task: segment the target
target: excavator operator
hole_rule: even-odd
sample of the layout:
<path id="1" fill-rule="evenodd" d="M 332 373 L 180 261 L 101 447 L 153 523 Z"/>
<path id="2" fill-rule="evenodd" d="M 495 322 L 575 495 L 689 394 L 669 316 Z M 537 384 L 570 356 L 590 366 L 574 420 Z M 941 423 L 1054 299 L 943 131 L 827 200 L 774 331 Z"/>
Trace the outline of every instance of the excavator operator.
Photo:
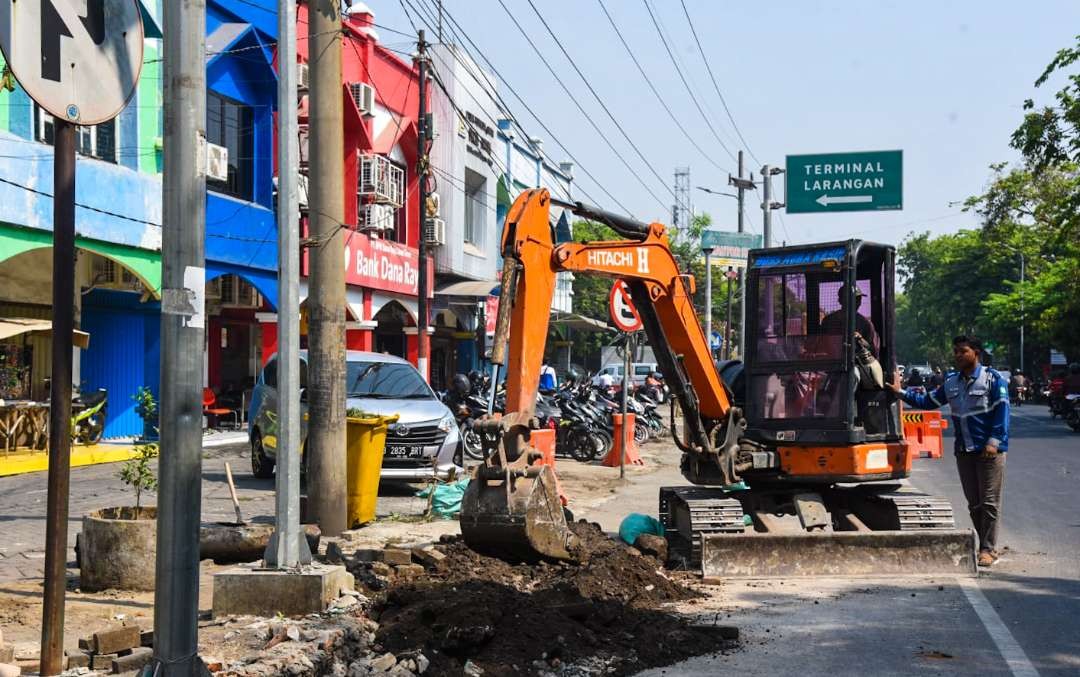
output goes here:
<path id="1" fill-rule="evenodd" d="M 855 330 L 857 334 L 867 341 L 874 356 L 879 357 L 880 339 L 871 320 L 857 310 L 863 299 L 863 291 L 856 285 L 854 292 L 856 302 L 855 315 Z M 822 332 L 826 334 L 838 334 L 842 335 L 846 333 L 846 317 L 848 298 L 848 286 L 844 284 L 839 287 L 838 298 L 840 308 L 826 315 L 821 324 Z"/>

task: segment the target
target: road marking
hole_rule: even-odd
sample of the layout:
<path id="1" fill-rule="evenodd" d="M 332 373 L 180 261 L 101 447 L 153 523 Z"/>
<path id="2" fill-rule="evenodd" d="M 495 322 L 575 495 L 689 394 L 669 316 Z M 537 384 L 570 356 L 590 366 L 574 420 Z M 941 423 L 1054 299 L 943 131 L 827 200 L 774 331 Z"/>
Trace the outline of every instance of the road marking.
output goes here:
<path id="1" fill-rule="evenodd" d="M 959 584 L 968 600 L 1015 677 L 1038 677 L 1039 674 L 1007 627 L 1001 619 L 974 579 L 966 578 L 960 578 Z"/>

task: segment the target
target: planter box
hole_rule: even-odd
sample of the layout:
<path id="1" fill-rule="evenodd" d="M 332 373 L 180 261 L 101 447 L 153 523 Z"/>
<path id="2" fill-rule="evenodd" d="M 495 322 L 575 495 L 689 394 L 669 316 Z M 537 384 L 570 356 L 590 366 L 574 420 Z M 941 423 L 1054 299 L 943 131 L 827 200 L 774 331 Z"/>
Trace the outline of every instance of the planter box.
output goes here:
<path id="1" fill-rule="evenodd" d="M 132 519 L 136 510 L 132 507 L 100 509 L 84 517 L 82 533 L 80 539 L 80 588 L 89 592 L 111 589 L 153 591 L 155 586 L 155 555 L 157 524 L 155 507 L 142 508 L 138 519 Z"/>

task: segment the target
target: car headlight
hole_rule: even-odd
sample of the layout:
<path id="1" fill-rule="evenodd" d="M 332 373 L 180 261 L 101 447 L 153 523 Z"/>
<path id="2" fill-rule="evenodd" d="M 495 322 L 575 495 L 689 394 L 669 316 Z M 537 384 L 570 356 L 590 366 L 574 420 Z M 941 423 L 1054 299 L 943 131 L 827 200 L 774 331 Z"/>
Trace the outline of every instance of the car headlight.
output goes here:
<path id="1" fill-rule="evenodd" d="M 438 429 L 445 433 L 449 433 L 457 428 L 456 421 L 453 415 L 448 412 L 439 422 L 437 425 Z"/>

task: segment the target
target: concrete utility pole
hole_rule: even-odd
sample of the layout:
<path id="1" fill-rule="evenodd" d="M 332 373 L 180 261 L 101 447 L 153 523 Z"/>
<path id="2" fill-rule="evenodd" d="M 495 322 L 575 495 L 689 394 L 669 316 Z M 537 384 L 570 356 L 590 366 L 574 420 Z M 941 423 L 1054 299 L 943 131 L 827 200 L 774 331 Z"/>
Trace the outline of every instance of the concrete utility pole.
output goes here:
<path id="1" fill-rule="evenodd" d="M 296 25 L 296 0 L 279 0 L 278 82 L 278 240 L 279 254 L 278 289 L 278 418 L 279 422 L 276 476 L 275 532 L 265 555 L 266 564 L 271 567 L 290 568 L 311 561 L 311 555 L 300 526 L 300 366 L 299 293 L 299 202 L 298 198 L 299 156 L 297 110 Z"/>
<path id="2" fill-rule="evenodd" d="M 771 183 L 770 166 L 766 163 L 761 170 L 763 185 L 763 201 L 761 206 L 763 211 L 763 246 L 766 248 L 771 247 Z"/>
<path id="3" fill-rule="evenodd" d="M 429 350 L 428 323 L 429 307 L 427 295 L 428 280 L 427 251 L 427 222 L 426 205 L 427 195 L 426 184 L 429 168 L 427 129 L 427 102 L 426 93 L 427 63 L 425 34 L 423 29 L 418 31 L 417 56 L 419 71 L 419 98 L 417 168 L 419 199 L 419 227 L 418 254 L 419 265 L 418 278 L 418 299 L 417 368 L 425 380 L 430 380 L 429 371 Z"/>
<path id="4" fill-rule="evenodd" d="M 712 357 L 712 262 L 711 255 L 713 251 L 713 247 L 701 247 L 705 260 L 705 331 L 708 348 Z"/>
<path id="5" fill-rule="evenodd" d="M 161 387 L 159 476 L 154 624 L 155 635 L 152 674 L 165 676 L 207 674 L 198 655 L 199 571 L 199 535 L 201 516 L 202 393 L 205 340 L 206 79 L 205 74 L 205 0 L 164 3 L 164 143 L 161 334 Z"/>
<path id="6" fill-rule="evenodd" d="M 308 303 L 309 323 L 309 374 L 307 394 L 310 419 L 308 430 L 309 475 L 308 504 L 323 534 L 332 538 L 347 528 L 345 424 L 345 342 L 344 203 L 343 121 L 341 4 L 339 0 L 310 0 L 308 25 L 310 86 L 309 124 L 310 172 L 310 237 L 316 243 L 309 251 L 311 273 Z M 281 304 L 295 300 L 283 296 Z"/>
<path id="7" fill-rule="evenodd" d="M 727 298 L 726 323 L 724 337 L 724 355 L 725 359 L 730 360 L 732 356 L 731 344 L 733 339 L 732 334 L 732 300 L 733 296 L 732 291 L 732 269 L 729 265 L 726 276 L 727 286 Z"/>
<path id="8" fill-rule="evenodd" d="M 754 190 L 756 187 L 751 173 L 749 179 L 743 178 L 744 160 L 743 150 L 739 150 L 738 155 L 738 177 L 729 176 L 728 183 L 737 189 L 738 211 L 737 229 L 739 233 L 744 233 L 744 207 L 746 190 Z M 738 340 L 738 356 L 743 360 L 744 352 L 746 310 L 745 268 L 739 266 L 738 273 L 738 283 L 740 310 Z"/>
<path id="9" fill-rule="evenodd" d="M 69 431 L 71 414 L 75 278 L 75 126 L 57 117 L 55 121 L 54 157 L 53 238 L 53 284 L 52 357 L 50 389 L 49 446 L 45 567 L 40 672 L 44 675 L 56 675 L 64 671 L 63 658 L 69 504 L 71 439 Z"/>

